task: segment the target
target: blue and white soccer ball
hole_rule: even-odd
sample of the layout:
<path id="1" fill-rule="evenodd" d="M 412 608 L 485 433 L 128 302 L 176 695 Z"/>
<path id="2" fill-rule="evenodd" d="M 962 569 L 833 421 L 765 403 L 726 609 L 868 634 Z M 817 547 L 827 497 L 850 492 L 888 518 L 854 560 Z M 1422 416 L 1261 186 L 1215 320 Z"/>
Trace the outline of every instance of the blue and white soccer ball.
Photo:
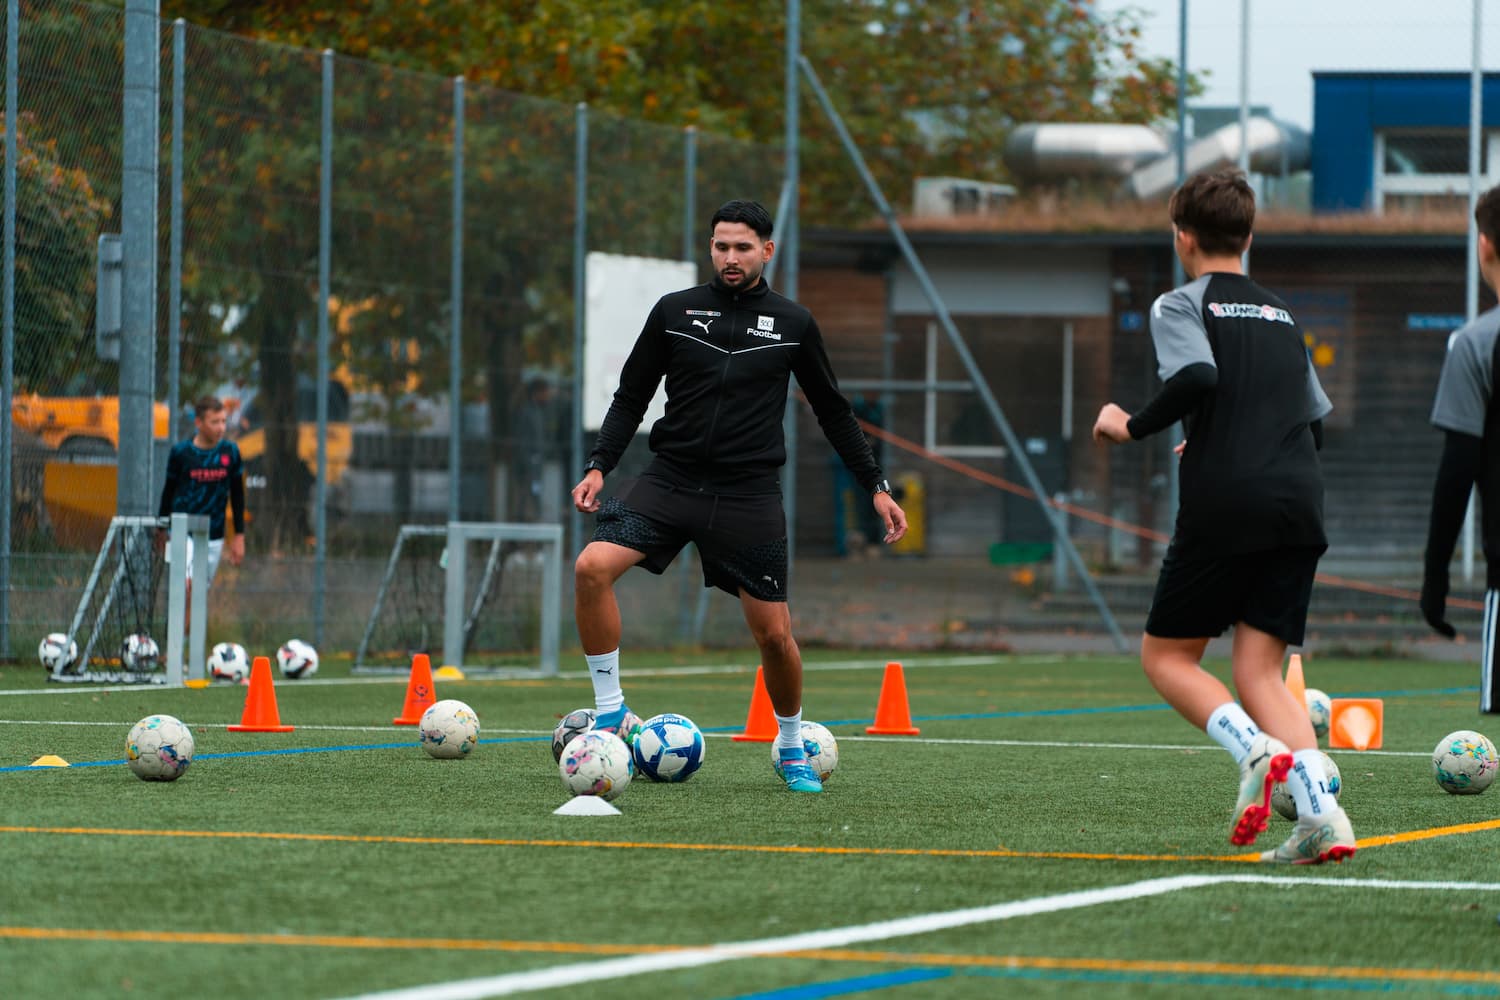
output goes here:
<path id="1" fill-rule="evenodd" d="M 121 652 L 121 661 L 127 669 L 138 672 L 147 672 L 157 668 L 160 661 L 160 650 L 155 640 L 144 632 L 137 632 L 127 636 L 122 645 Z"/>
<path id="2" fill-rule="evenodd" d="M 1306 688 L 1304 692 L 1305 705 L 1316 736 L 1321 739 L 1328 734 L 1331 718 L 1331 699 L 1325 692 L 1314 688 Z"/>
<path id="3" fill-rule="evenodd" d="M 634 762 L 637 769 L 653 780 L 664 782 L 683 782 L 697 771 L 704 761 L 706 747 L 702 732 L 692 720 L 682 715 L 668 712 L 653 716 L 642 723 L 632 747 Z"/>
<path id="4" fill-rule="evenodd" d="M 1463 795 L 1482 793 L 1494 782 L 1500 762 L 1494 743 L 1484 735 L 1471 730 L 1460 730 L 1447 735 L 1435 747 L 1432 758 L 1434 777 L 1439 786 L 1448 793 Z"/>
<path id="5" fill-rule="evenodd" d="M 43 668 L 50 674 L 69 669 L 78 659 L 78 650 L 76 642 L 63 633 L 50 633 L 42 639 L 38 648 L 39 659 Z"/>
<path id="6" fill-rule="evenodd" d="M 195 748 L 195 742 L 191 730 L 177 718 L 169 715 L 152 715 L 141 720 L 133 726 L 127 737 L 126 762 L 132 772 L 145 781 L 173 781 L 186 772 L 191 762 Z"/>
<path id="7" fill-rule="evenodd" d="M 318 653 L 311 645 L 300 639 L 290 639 L 279 648 L 276 655 L 281 674 L 290 679 L 306 679 L 317 673 L 319 662 Z"/>
<path id="8" fill-rule="evenodd" d="M 837 767 L 839 753 L 837 743 L 832 733 L 820 723 L 804 720 L 801 724 L 801 734 L 805 751 L 810 766 L 822 781 L 826 782 Z M 777 743 L 773 740 L 771 747 L 771 756 L 774 767 L 779 761 Z"/>
<path id="9" fill-rule="evenodd" d="M 1288 782 L 1296 779 L 1289 773 L 1287 781 L 1274 783 L 1270 800 L 1273 807 L 1278 814 L 1289 820 L 1296 821 L 1298 813 L 1295 803 L 1288 787 Z M 1336 798 L 1340 796 L 1342 789 L 1341 773 L 1333 760 L 1327 753 L 1319 751 L 1322 759 L 1329 792 Z"/>
<path id="10" fill-rule="evenodd" d="M 238 684 L 247 682 L 252 667 L 246 650 L 240 644 L 229 642 L 215 644 L 208 658 L 207 665 L 211 679 Z"/>
<path id="11" fill-rule="evenodd" d="M 631 749 L 613 733 L 591 730 L 576 737 L 565 747 L 559 762 L 559 772 L 563 783 L 572 796 L 594 795 L 606 800 L 613 800 L 622 795 L 630 783 L 633 771 Z"/>
<path id="12" fill-rule="evenodd" d="M 477 745 L 480 729 L 479 720 L 471 707 L 458 699 L 446 699 L 435 702 L 424 711 L 419 724 L 419 740 L 422 747 L 430 756 L 440 759 L 456 759 L 466 757 Z"/>

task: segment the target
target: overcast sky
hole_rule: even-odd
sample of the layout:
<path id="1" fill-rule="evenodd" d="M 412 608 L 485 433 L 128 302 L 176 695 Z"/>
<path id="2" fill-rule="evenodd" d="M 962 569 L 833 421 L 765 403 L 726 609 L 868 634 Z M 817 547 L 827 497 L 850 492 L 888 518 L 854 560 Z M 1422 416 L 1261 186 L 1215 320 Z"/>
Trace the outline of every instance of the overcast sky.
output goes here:
<path id="1" fill-rule="evenodd" d="M 1472 59 L 1471 25 L 1475 0 L 1248 0 L 1250 28 L 1249 95 L 1251 105 L 1268 105 L 1274 116 L 1310 129 L 1312 120 L 1312 71 L 1317 70 L 1424 70 L 1469 71 Z M 1188 68 L 1194 72 L 1210 71 L 1205 94 L 1194 103 L 1237 106 L 1240 99 L 1241 0 L 1188 0 Z M 1143 11 L 1143 42 L 1148 55 L 1178 57 L 1180 0 L 1096 0 L 1100 10 L 1112 13 L 1128 6 Z M 1483 21 L 1481 63 L 1488 72 L 1500 67 L 1500 5 L 1490 4 Z"/>

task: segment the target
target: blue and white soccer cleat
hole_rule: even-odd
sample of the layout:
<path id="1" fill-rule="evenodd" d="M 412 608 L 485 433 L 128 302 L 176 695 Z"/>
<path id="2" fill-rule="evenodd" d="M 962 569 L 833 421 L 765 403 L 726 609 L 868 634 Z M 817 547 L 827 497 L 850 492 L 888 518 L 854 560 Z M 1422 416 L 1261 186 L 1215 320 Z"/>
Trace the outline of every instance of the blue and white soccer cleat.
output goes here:
<path id="1" fill-rule="evenodd" d="M 773 762 L 773 767 L 779 777 L 785 781 L 788 789 L 795 792 L 820 793 L 824 788 L 817 774 L 809 764 L 805 750 L 801 747 L 794 748 L 782 748 Z"/>
<path id="2" fill-rule="evenodd" d="M 642 724 L 641 718 L 631 712 L 628 706 L 622 705 L 619 709 L 606 713 L 597 713 L 592 728 L 593 730 L 607 732 L 617 736 L 629 746 L 634 743 Z"/>

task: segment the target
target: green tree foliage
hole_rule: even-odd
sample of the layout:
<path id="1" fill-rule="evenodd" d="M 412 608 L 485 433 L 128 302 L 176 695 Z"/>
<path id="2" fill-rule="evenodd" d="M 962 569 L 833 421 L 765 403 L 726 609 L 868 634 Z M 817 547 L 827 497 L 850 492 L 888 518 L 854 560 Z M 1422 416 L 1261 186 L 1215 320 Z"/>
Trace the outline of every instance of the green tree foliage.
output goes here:
<path id="1" fill-rule="evenodd" d="M 1000 151 L 1011 127 L 1029 121 L 1149 121 L 1169 111 L 1176 99 L 1173 66 L 1139 53 L 1140 15 L 1132 10 L 1105 14 L 1090 0 L 925 0 L 804 0 L 802 7 L 803 50 L 820 76 L 891 200 L 903 204 L 917 174 L 1005 180 Z M 619 0 L 476 0 L 463 4 L 378 0 L 169 0 L 164 7 L 230 30 L 466 78 L 539 97 L 581 102 L 631 118 L 685 124 L 778 146 L 782 138 L 785 5 Z M 803 172 L 805 221 L 837 224 L 868 217 L 871 207 L 823 115 L 809 102 L 804 87 Z"/>
<path id="2" fill-rule="evenodd" d="M 58 393 L 75 369 L 75 357 L 92 352 L 95 275 L 93 244 L 111 210 L 110 202 L 96 194 L 88 174 L 82 169 L 65 167 L 58 160 L 55 140 L 42 138 L 33 116 L 22 114 L 17 132 L 17 164 L 15 305 L 18 333 L 15 372 L 19 391 Z"/>

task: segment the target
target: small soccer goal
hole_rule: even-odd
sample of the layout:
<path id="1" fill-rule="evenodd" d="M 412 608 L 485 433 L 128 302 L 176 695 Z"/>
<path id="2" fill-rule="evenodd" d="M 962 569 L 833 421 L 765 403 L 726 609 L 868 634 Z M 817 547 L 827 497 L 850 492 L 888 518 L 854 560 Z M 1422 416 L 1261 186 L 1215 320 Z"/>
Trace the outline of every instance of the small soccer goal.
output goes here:
<path id="1" fill-rule="evenodd" d="M 403 525 L 398 531 L 351 669 L 356 673 L 405 673 L 417 653 L 429 654 L 435 664 L 474 669 L 526 668 L 550 675 L 557 673 L 560 620 L 562 529 L 560 525 L 492 522 L 451 522 L 445 525 Z"/>
<path id="2" fill-rule="evenodd" d="M 187 619 L 188 539 L 193 539 L 193 572 L 200 579 L 207 576 L 208 518 L 178 514 L 169 518 L 116 516 L 112 519 L 85 584 L 68 631 L 44 637 L 40 650 L 49 681 L 63 683 L 159 684 L 180 686 L 186 679 L 205 677 L 204 632 L 207 588 L 197 588 L 192 595 L 192 620 Z"/>

